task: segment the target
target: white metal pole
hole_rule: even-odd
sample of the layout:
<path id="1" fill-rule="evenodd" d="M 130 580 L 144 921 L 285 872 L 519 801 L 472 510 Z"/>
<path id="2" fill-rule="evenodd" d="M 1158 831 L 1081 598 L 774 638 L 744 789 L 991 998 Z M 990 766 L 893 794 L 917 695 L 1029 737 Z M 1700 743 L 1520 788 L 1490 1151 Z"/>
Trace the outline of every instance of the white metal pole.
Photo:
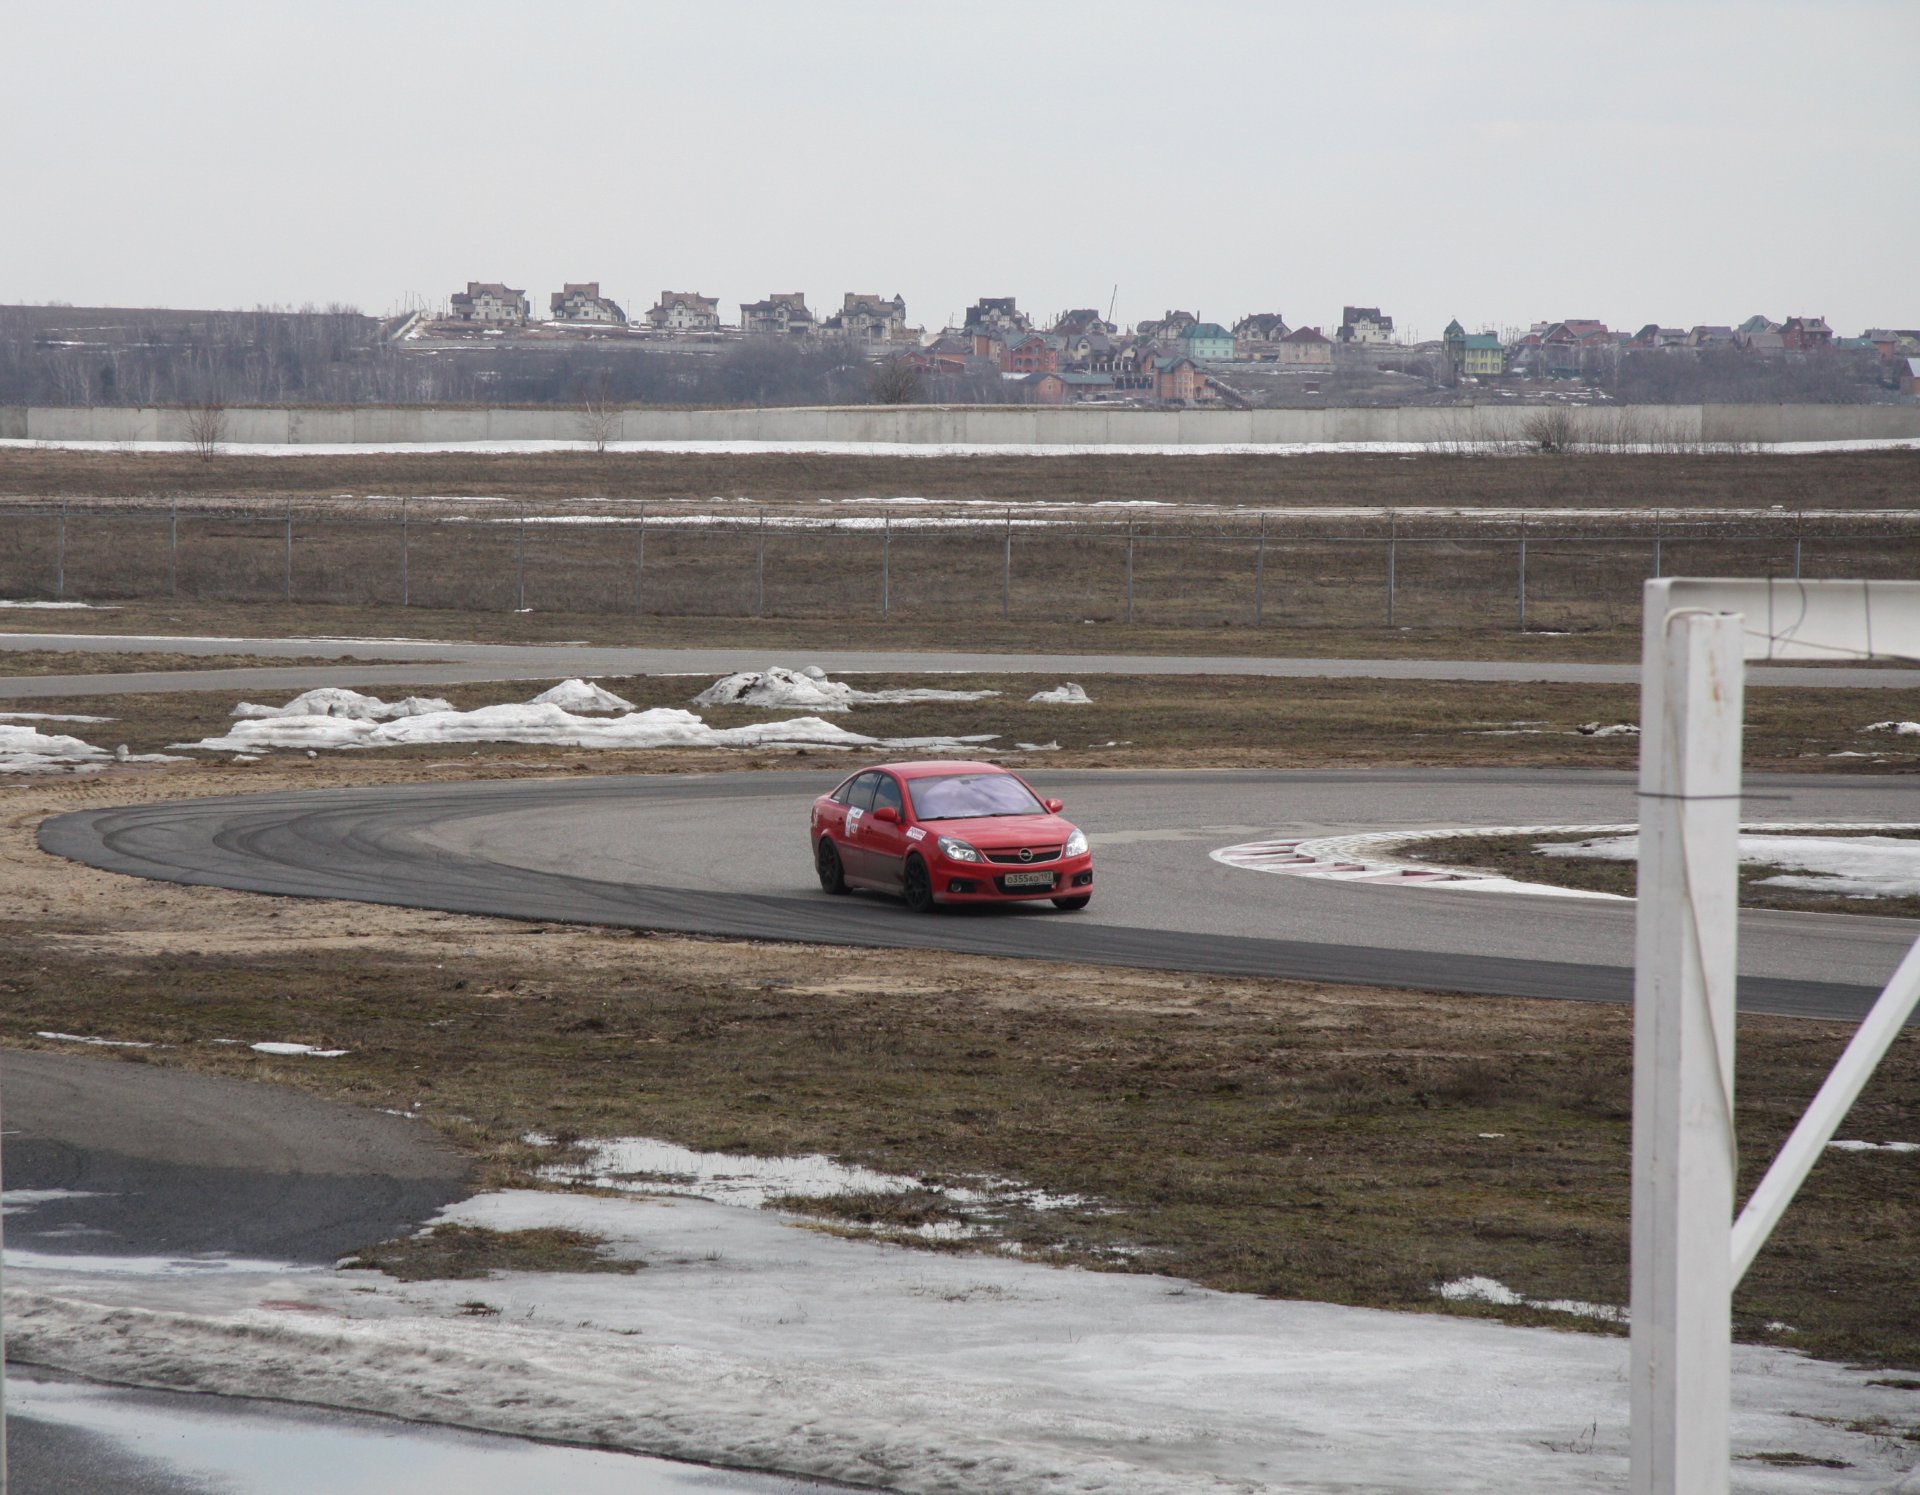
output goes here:
<path id="1" fill-rule="evenodd" d="M 1735 1189 L 1733 1102 L 1737 870 L 1743 671 L 1741 617 L 1698 610 L 1668 612 L 1669 581 L 1646 586 L 1642 683 L 1639 878 L 1636 924 L 1631 1321 L 1632 1495 L 1725 1495 L 1729 1487 L 1729 1432 L 1731 1263 L 1728 1246 Z"/>

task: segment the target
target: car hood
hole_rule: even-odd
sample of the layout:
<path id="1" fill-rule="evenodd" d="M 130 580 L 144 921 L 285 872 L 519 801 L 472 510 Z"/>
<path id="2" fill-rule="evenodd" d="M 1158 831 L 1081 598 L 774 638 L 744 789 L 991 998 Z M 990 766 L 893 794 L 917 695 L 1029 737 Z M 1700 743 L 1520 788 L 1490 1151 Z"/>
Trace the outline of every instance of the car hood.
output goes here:
<path id="1" fill-rule="evenodd" d="M 1062 845 L 1075 828 L 1072 823 L 1055 814 L 1036 815 L 993 817 L 928 821 L 922 823 L 929 835 L 948 835 L 967 842 L 982 850 L 1018 849 L 1025 846 Z"/>

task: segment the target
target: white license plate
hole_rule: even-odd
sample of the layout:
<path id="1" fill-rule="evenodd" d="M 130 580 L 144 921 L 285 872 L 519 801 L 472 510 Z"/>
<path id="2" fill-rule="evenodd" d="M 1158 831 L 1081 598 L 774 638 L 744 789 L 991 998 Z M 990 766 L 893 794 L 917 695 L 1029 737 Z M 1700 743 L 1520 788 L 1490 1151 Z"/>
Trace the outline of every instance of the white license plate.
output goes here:
<path id="1" fill-rule="evenodd" d="M 1004 873 L 1004 883 L 1008 888 L 1023 887 L 1050 887 L 1055 879 L 1052 872 L 1025 871 Z"/>

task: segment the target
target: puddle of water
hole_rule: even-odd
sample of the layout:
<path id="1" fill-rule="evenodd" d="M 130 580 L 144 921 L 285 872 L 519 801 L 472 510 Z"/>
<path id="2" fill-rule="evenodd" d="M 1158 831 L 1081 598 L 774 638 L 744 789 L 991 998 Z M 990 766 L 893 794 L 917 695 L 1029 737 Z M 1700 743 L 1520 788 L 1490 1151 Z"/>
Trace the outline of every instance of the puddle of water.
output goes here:
<path id="1" fill-rule="evenodd" d="M 274 1490 L 277 1495 L 416 1495 L 423 1490 L 459 1490 L 464 1495 L 525 1495 L 526 1491 L 563 1490 L 570 1495 L 822 1495 L 849 1488 L 784 1477 L 738 1473 L 621 1453 L 559 1447 L 492 1435 L 431 1428 L 350 1414 L 175 1393 L 136 1391 L 36 1378 L 9 1367 L 6 1399 L 10 1418 L 80 1430 L 165 1475 L 198 1483 L 209 1492 Z"/>

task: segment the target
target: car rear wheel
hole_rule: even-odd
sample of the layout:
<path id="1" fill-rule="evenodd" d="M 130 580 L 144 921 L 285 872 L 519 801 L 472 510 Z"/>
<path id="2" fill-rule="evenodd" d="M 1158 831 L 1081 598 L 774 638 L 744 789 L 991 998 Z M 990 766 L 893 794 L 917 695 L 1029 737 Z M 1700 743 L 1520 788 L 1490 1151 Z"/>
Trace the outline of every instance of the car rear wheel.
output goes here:
<path id="1" fill-rule="evenodd" d="M 1051 900 L 1056 907 L 1064 911 L 1076 911 L 1087 907 L 1090 902 L 1091 894 L 1066 897 L 1057 897 Z"/>
<path id="2" fill-rule="evenodd" d="M 903 897 L 908 907 L 916 912 L 929 912 L 935 907 L 934 893 L 930 875 L 925 863 L 918 855 L 907 858 L 903 872 Z"/>
<path id="3" fill-rule="evenodd" d="M 818 844 L 816 859 L 816 867 L 820 885 L 825 892 L 837 895 L 849 892 L 845 879 L 843 867 L 836 848 L 829 837 L 823 835 Z"/>

